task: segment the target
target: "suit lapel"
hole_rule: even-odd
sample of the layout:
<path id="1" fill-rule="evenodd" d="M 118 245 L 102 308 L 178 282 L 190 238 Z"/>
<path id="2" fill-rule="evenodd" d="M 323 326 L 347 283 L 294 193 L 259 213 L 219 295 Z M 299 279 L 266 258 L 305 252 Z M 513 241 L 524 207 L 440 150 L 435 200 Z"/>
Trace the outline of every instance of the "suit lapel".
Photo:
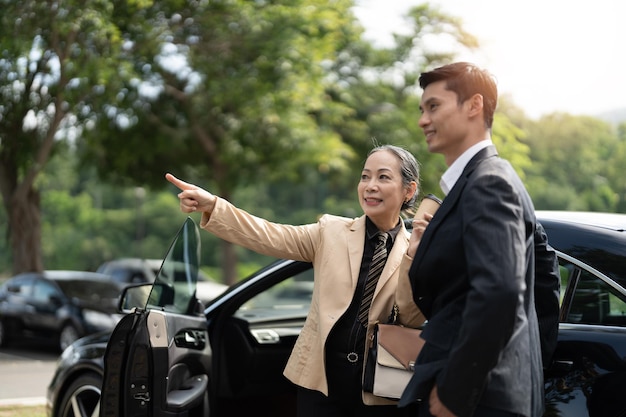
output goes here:
<path id="1" fill-rule="evenodd" d="M 432 237 L 436 235 L 436 231 L 452 210 L 456 205 L 471 174 L 481 162 L 488 158 L 498 155 L 495 146 L 491 145 L 479 151 L 468 163 L 461 175 L 449 193 L 444 199 L 442 204 L 426 229 L 418 247 L 411 269 L 417 268 L 423 257 L 427 253 L 427 249 L 430 244 Z"/>
<path id="2" fill-rule="evenodd" d="M 366 227 L 365 216 L 363 215 L 355 220 L 350 226 L 348 232 L 345 237 L 347 240 L 346 244 L 348 251 L 348 257 L 350 264 L 351 279 L 353 288 L 356 288 L 362 259 L 365 241 L 365 231 Z"/>
<path id="3" fill-rule="evenodd" d="M 346 238 L 347 240 L 348 257 L 350 264 L 351 277 L 353 288 L 356 288 L 362 260 L 365 241 L 366 227 L 365 216 L 361 216 L 351 224 Z M 409 240 L 406 229 L 402 223 L 402 229 L 398 232 L 384 268 L 379 279 L 374 296 L 375 297 L 384 285 L 399 267 L 408 247 Z"/>

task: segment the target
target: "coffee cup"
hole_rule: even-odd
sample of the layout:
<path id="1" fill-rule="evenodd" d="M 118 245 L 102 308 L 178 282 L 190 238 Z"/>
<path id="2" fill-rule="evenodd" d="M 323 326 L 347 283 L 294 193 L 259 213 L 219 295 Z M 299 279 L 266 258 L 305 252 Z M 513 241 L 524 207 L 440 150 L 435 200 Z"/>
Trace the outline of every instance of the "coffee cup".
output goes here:
<path id="1" fill-rule="evenodd" d="M 432 194 L 427 194 L 420 203 L 414 216 L 415 219 L 423 219 L 424 213 L 428 213 L 434 215 L 437 210 L 442 203 L 442 200 Z"/>

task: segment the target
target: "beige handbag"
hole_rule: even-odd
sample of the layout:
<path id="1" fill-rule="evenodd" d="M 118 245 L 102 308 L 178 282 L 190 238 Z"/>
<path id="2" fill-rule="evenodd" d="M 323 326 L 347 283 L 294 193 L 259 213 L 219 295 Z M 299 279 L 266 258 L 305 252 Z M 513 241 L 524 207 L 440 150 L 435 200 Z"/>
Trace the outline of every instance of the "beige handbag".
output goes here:
<path id="1" fill-rule="evenodd" d="M 395 324 L 382 324 L 378 323 L 375 326 L 372 338 L 368 348 L 368 355 L 364 370 L 363 387 L 364 391 L 369 392 L 375 395 L 392 399 L 399 399 L 413 374 L 415 361 L 425 341 L 420 336 L 421 330 L 402 326 Z"/>

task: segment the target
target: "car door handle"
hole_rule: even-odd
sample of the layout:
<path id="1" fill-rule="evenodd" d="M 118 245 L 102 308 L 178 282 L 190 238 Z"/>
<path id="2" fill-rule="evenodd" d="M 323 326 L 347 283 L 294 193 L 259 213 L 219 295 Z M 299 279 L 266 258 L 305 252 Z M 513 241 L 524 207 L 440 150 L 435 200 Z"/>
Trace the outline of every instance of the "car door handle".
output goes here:
<path id="1" fill-rule="evenodd" d="M 255 339 L 259 344 L 280 344 L 280 335 L 275 330 L 271 329 L 251 329 L 251 333 Z"/>
<path id="2" fill-rule="evenodd" d="M 574 367 L 574 365 L 573 361 L 565 360 L 554 360 L 550 366 L 549 369 L 550 371 L 559 372 L 567 372 L 571 371 Z"/>
<path id="3" fill-rule="evenodd" d="M 206 335 L 204 331 L 200 330 L 186 329 L 178 333 L 174 338 L 175 345 L 178 347 L 183 348 L 198 350 L 203 350 L 206 345 Z"/>

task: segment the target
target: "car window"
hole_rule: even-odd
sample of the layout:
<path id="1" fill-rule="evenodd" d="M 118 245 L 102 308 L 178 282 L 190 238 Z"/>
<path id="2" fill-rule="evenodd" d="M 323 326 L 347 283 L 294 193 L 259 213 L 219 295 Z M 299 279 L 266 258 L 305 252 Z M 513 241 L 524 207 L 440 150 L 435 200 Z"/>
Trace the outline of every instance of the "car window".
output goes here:
<path id="1" fill-rule="evenodd" d="M 34 300 L 42 302 L 48 302 L 52 296 L 59 296 L 60 294 L 59 290 L 52 284 L 48 282 L 39 280 L 35 282 L 32 296 Z"/>
<path id="2" fill-rule="evenodd" d="M 113 267 L 108 269 L 100 273 L 105 273 L 111 276 L 114 281 L 121 283 L 138 283 L 143 281 L 139 279 L 136 280 L 130 276 L 134 277 L 133 272 L 135 272 L 126 268 L 118 267 Z M 138 272 L 136 275 L 140 275 Z"/>
<path id="3" fill-rule="evenodd" d="M 146 305 L 146 309 L 157 308 L 171 312 L 185 314 L 191 313 L 194 309 L 195 292 L 198 274 L 199 256 L 199 232 L 195 223 L 191 218 L 187 218 L 174 239 L 165 257 L 160 270 L 154 282 Z"/>
<path id="4" fill-rule="evenodd" d="M 235 316 L 248 320 L 253 319 L 279 319 L 283 317 L 289 317 L 306 315 L 309 309 L 313 292 L 313 269 L 308 269 L 277 284 L 251 298 L 238 309 Z"/>
<path id="5" fill-rule="evenodd" d="M 26 297 L 30 296 L 32 288 L 32 279 L 22 279 L 18 278 L 13 281 L 7 284 L 7 291 L 14 295 L 18 295 L 22 297 Z"/>
<path id="6" fill-rule="evenodd" d="M 560 260 L 562 288 L 571 293 L 571 300 L 565 321 L 569 323 L 601 325 L 626 326 L 626 297 L 590 271 L 578 267 L 567 261 Z"/>
<path id="7" fill-rule="evenodd" d="M 60 280 L 56 282 L 61 288 L 67 297 L 96 302 L 103 300 L 116 300 L 119 295 L 119 289 L 115 284 L 106 281 L 86 280 L 75 280 Z"/>

